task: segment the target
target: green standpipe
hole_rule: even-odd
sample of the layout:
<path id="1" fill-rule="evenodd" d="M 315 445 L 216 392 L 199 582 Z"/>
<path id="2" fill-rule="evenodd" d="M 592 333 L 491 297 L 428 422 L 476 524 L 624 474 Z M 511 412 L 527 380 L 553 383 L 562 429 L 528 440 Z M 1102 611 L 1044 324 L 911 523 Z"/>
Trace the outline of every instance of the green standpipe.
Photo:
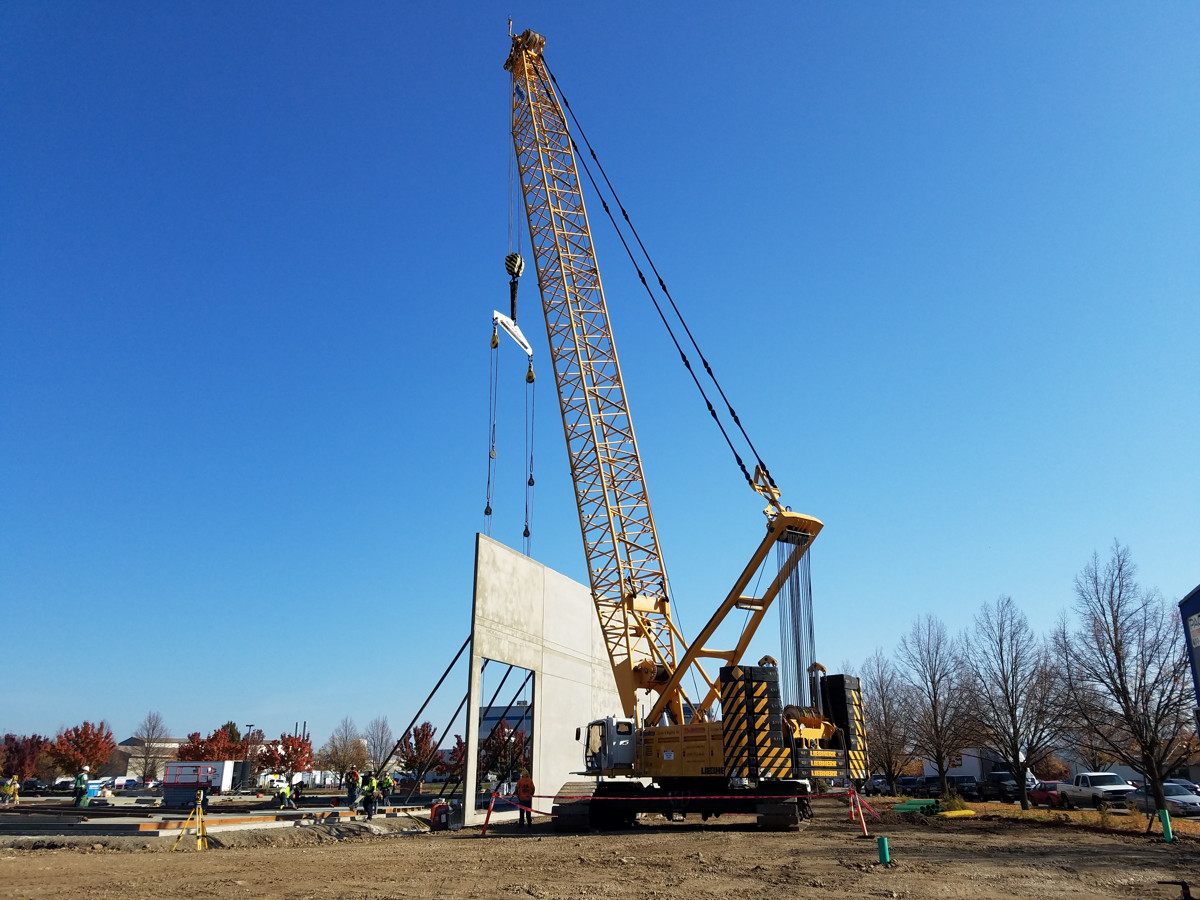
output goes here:
<path id="1" fill-rule="evenodd" d="M 1170 820 L 1170 815 L 1168 811 L 1164 809 L 1158 812 L 1163 832 L 1165 842 L 1173 842 L 1173 833 Z"/>
<path id="2" fill-rule="evenodd" d="M 890 862 L 890 856 L 887 837 L 878 837 L 878 848 L 879 860 L 881 864 L 886 864 Z"/>

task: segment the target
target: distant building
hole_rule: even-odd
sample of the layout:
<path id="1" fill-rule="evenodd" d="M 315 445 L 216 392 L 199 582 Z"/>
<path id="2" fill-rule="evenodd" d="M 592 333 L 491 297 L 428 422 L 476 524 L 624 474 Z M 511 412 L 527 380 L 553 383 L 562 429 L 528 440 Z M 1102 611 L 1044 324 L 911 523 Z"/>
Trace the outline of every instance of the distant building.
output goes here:
<path id="1" fill-rule="evenodd" d="M 532 734 L 533 726 L 533 705 L 525 701 L 518 701 L 506 710 L 505 706 L 493 706 L 481 707 L 480 712 L 481 717 L 479 734 L 481 740 L 486 738 L 498 724 L 503 719 L 507 728 L 524 730 L 528 734 Z"/>
<path id="2" fill-rule="evenodd" d="M 129 737 L 117 745 L 107 765 L 102 768 L 101 774 L 105 775 L 134 777 L 141 781 L 146 780 L 143 768 L 151 768 L 156 773 L 154 777 L 161 779 L 164 773 L 164 763 L 176 760 L 178 748 L 187 742 L 187 738 L 168 737 L 154 740 L 148 757 L 145 751 L 145 742 L 139 737 Z"/>

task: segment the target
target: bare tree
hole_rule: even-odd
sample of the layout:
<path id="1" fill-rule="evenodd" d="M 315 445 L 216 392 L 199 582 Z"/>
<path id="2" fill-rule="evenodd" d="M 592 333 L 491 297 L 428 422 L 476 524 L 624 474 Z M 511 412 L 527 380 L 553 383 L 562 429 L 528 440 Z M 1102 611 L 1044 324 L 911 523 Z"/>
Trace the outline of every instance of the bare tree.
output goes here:
<path id="1" fill-rule="evenodd" d="M 915 760 L 913 749 L 913 697 L 911 687 L 905 683 L 894 665 L 883 653 L 881 648 L 862 664 L 862 691 L 865 723 L 870 760 L 874 769 L 883 773 L 887 779 L 890 790 L 895 793 L 897 780 L 905 768 Z"/>
<path id="2" fill-rule="evenodd" d="M 1070 699 L 1064 702 L 1066 720 L 1063 736 L 1063 744 L 1091 771 L 1105 771 L 1118 762 L 1109 749 L 1109 738 L 1102 739 L 1099 735 L 1102 731 L 1108 733 L 1111 739 L 1115 739 L 1115 731 L 1111 725 L 1091 729 L 1076 715 L 1071 714 Z"/>
<path id="3" fill-rule="evenodd" d="M 385 715 L 374 719 L 370 722 L 363 733 L 363 737 L 366 742 L 367 756 L 371 764 L 376 767 L 382 764 L 395 746 L 395 738 Z"/>
<path id="4" fill-rule="evenodd" d="M 323 768 L 337 773 L 341 777 L 351 766 L 365 766 L 367 761 L 366 744 L 351 717 L 344 717 L 317 755 L 318 764 Z"/>
<path id="5" fill-rule="evenodd" d="M 962 658 L 969 680 L 979 745 L 1000 756 L 1017 779 L 1023 809 L 1029 809 L 1026 779 L 1028 770 L 1049 758 L 1057 747 L 1063 730 L 1063 701 L 1057 669 L 1052 663 L 1046 642 L 1034 634 L 1025 615 L 1009 596 L 1002 596 L 992 603 L 984 603 L 975 617 L 974 628 L 964 636 Z"/>
<path id="6" fill-rule="evenodd" d="M 897 653 L 902 676 L 914 693 L 913 711 L 913 748 L 916 753 L 934 765 L 942 785 L 943 794 L 949 795 L 946 771 L 951 767 L 950 760 L 973 742 L 973 723 L 963 669 L 957 651 L 957 643 L 949 638 L 944 623 L 929 614 L 914 623 L 909 634 L 902 637 Z"/>
<path id="7" fill-rule="evenodd" d="M 159 776 L 159 767 L 162 760 L 174 758 L 174 746 L 167 747 L 165 741 L 171 735 L 158 711 L 150 711 L 136 728 L 133 738 L 141 743 L 134 755 L 135 766 L 142 781 L 156 780 Z"/>
<path id="8" fill-rule="evenodd" d="M 1177 616 L 1156 591 L 1141 589 L 1136 580 L 1136 567 L 1127 548 L 1114 541 L 1109 560 L 1102 565 L 1096 553 L 1075 580 L 1077 628 L 1070 630 L 1064 617 L 1055 633 L 1055 644 L 1062 663 L 1071 712 L 1094 741 L 1116 759 L 1142 773 L 1153 791 L 1158 809 L 1167 808 L 1162 783 L 1164 777 L 1194 752 L 1195 744 L 1189 721 L 1193 700 L 1186 646 Z"/>

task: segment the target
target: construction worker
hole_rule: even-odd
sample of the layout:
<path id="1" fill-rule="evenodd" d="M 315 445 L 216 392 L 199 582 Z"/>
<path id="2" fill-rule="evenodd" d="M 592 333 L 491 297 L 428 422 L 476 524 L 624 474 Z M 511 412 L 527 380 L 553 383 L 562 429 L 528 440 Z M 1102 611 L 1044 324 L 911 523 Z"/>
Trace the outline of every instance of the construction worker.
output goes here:
<path id="1" fill-rule="evenodd" d="M 75 778 L 73 788 L 73 806 L 78 807 L 85 806 L 87 801 L 87 786 L 90 770 L 90 766 L 84 765 Z"/>
<path id="2" fill-rule="evenodd" d="M 394 790 L 395 784 L 394 780 L 390 774 L 385 774 L 380 783 L 380 789 L 381 801 L 383 805 L 387 805 Z"/>
<path id="3" fill-rule="evenodd" d="M 278 795 L 280 799 L 280 809 L 297 809 L 297 806 L 292 797 L 292 786 L 286 781 L 282 781 L 279 786 Z"/>
<path id="4" fill-rule="evenodd" d="M 11 805 L 15 806 L 19 805 L 19 782 L 17 774 L 14 773 L 9 780 L 5 782 L 3 787 L 4 799 L 4 805 Z"/>
<path id="5" fill-rule="evenodd" d="M 359 774 L 356 768 L 352 766 L 345 774 L 344 779 L 347 790 L 347 806 L 352 812 L 355 808 L 357 802 L 360 780 Z"/>
<path id="6" fill-rule="evenodd" d="M 372 820 L 376 807 L 376 795 L 378 788 L 376 780 L 372 771 L 367 771 L 362 778 L 361 788 L 363 807 L 367 815 L 367 820 Z"/>
<path id="7" fill-rule="evenodd" d="M 516 793 L 519 805 L 519 826 L 532 827 L 532 803 L 536 790 L 534 782 L 530 777 L 528 770 L 523 769 L 519 780 L 516 785 Z"/>

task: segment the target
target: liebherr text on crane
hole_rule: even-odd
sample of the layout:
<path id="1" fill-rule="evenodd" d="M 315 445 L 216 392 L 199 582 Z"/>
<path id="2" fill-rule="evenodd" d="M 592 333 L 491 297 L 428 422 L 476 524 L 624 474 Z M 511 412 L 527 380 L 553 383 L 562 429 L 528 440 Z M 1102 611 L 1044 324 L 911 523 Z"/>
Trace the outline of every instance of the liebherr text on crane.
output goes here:
<path id="1" fill-rule="evenodd" d="M 576 734 L 584 741 L 584 774 L 595 779 L 564 784 L 554 808 L 557 828 L 610 827 L 629 822 L 640 813 L 756 814 L 764 827 L 792 827 L 812 814 L 807 799 L 812 777 L 865 779 L 867 767 L 858 679 L 829 675 L 816 663 L 805 674 L 810 705 L 782 707 L 778 664 L 768 656 L 755 666 L 742 665 L 742 657 L 769 608 L 802 561 L 823 525 L 818 519 L 786 509 L 764 466 L 749 480 L 766 501 L 767 532 L 711 619 L 689 644 L 673 622 L 665 572 L 600 279 L 572 143 L 562 107 L 543 57 L 544 37 L 529 30 L 514 37 L 505 67 L 512 75 L 512 137 L 537 272 L 593 597 L 624 713 L 591 722 Z M 721 625 L 736 609 L 747 615 L 731 647 L 710 647 Z M 750 586 L 774 550 L 778 568 L 760 593 Z M 651 692 L 653 707 L 641 718 L 638 714 L 638 691 Z M 716 661 L 720 670 L 714 679 L 700 663 Z M 695 697 L 684 691 L 685 676 L 698 686 Z"/>

